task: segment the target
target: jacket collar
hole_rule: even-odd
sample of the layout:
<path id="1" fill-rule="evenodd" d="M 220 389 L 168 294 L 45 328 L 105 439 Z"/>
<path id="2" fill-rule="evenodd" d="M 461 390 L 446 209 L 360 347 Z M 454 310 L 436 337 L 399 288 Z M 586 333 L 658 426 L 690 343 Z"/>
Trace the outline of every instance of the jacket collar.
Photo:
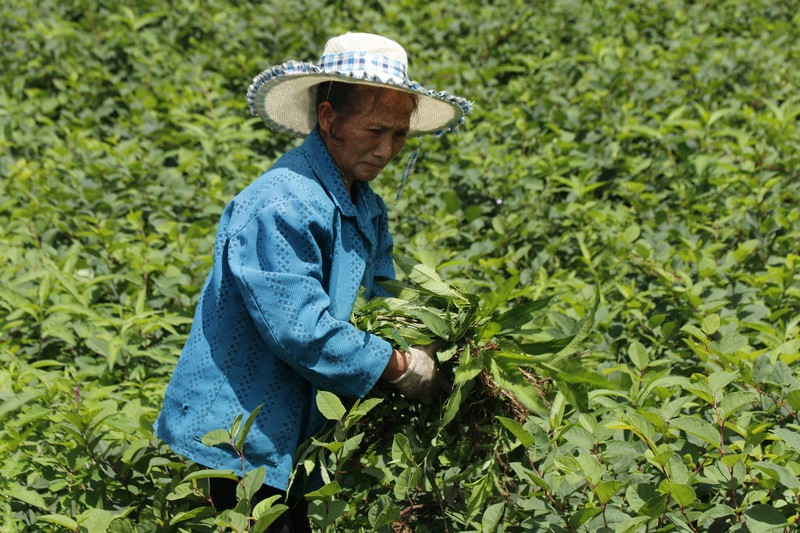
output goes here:
<path id="1" fill-rule="evenodd" d="M 336 166 L 331 157 L 317 128 L 315 128 L 306 138 L 303 143 L 303 147 L 307 154 L 308 160 L 316 177 L 321 183 L 343 215 L 351 217 L 358 217 L 358 212 L 346 189 L 341 171 Z"/>
<path id="2" fill-rule="evenodd" d="M 315 128 L 306 138 L 302 145 L 315 176 L 328 193 L 332 200 L 343 216 L 355 218 L 360 231 L 374 246 L 376 239 L 375 231 L 371 221 L 379 210 L 368 183 L 356 182 L 352 183 L 358 197 L 358 208 L 353 202 L 345 186 L 342 174 L 333 161 L 317 128 Z"/>

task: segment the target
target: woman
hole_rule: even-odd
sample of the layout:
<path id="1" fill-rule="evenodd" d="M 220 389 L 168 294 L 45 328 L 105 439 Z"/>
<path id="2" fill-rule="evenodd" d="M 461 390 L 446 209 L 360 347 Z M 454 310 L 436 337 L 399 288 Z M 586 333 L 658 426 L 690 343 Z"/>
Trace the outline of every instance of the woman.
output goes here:
<path id="1" fill-rule="evenodd" d="M 406 53 L 399 44 L 377 35 L 350 33 L 329 40 L 318 64 L 291 62 L 268 69 L 255 78 L 248 92 L 249 109 L 273 129 L 305 137 L 303 144 L 282 156 L 267 172 L 237 195 L 225 209 L 218 228 L 213 267 L 202 290 L 190 335 L 165 393 L 164 404 L 155 425 L 158 436 L 180 454 L 207 467 L 242 472 L 240 459 L 230 450 L 202 445 L 200 438 L 213 429 L 228 428 L 236 416 L 263 406 L 248 436 L 245 451 L 245 471 L 266 465 L 265 487 L 258 497 L 285 492 L 297 446 L 321 428 L 323 421 L 314 401 L 319 388 L 344 397 L 365 397 L 381 377 L 394 384 L 405 397 L 429 403 L 443 388 L 432 347 L 413 347 L 407 353 L 393 348 L 387 341 L 355 328 L 348 322 L 360 286 L 371 296 L 385 294 L 377 282 L 393 278 L 392 245 L 385 203 L 368 185 L 400 150 L 409 136 L 450 131 L 471 111 L 471 104 L 460 98 L 424 89 L 406 77 Z M 217 509 L 235 506 L 235 483 L 214 479 L 210 493 Z M 302 499 L 290 500 L 295 505 L 275 531 L 309 530 Z"/>

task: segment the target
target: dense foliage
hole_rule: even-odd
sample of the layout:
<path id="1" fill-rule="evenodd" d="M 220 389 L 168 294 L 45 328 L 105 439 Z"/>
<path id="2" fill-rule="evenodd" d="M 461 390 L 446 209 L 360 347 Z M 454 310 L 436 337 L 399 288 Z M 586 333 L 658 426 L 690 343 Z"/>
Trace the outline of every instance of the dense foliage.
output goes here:
<path id="1" fill-rule="evenodd" d="M 475 112 L 457 135 L 425 140 L 416 170 L 400 201 L 392 202 L 403 163 L 399 159 L 374 185 L 387 198 L 397 250 L 435 271 L 447 285 L 496 307 L 499 326 L 486 325 L 478 341 L 504 335 L 546 344 L 551 355 L 595 315 L 589 336 L 565 366 L 526 365 L 524 349 L 509 373 L 492 372 L 490 357 L 455 373 L 459 408 L 421 409 L 383 391 L 350 406 L 324 393 L 317 402 L 335 426 L 305 450 L 300 470 L 321 473 L 326 485 L 309 495 L 315 527 L 321 530 L 508 531 L 791 531 L 800 519 L 800 118 L 800 16 L 794 1 L 498 1 L 489 2 L 310 0 L 290 2 L 13 0 L 0 5 L 0 395 L 0 513 L 4 531 L 168 531 L 262 527 L 281 507 L 250 508 L 246 497 L 260 476 L 250 473 L 237 512 L 217 515 L 202 495 L 206 473 L 171 453 L 151 432 L 164 388 L 188 332 L 194 304 L 210 263 L 216 222 L 226 202 L 296 141 L 272 134 L 247 112 L 244 95 L 252 75 L 286 59 L 315 60 L 328 37 L 351 29 L 384 33 L 407 46 L 413 79 L 475 100 Z M 242 447 L 248 425 L 238 419 L 207 443 Z M 512 331 L 502 329 L 511 316 L 526 316 Z M 450 364 L 471 360 L 450 350 Z"/>

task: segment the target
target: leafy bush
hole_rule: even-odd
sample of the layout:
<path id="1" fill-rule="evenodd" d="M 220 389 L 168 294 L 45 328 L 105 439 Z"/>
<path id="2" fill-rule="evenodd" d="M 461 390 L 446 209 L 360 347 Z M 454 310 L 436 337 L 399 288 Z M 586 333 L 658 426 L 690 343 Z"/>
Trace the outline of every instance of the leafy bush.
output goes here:
<path id="1" fill-rule="evenodd" d="M 383 33 L 407 45 L 412 78 L 475 100 L 475 112 L 458 134 L 428 140 L 404 196 L 389 206 L 396 246 L 463 294 L 496 301 L 498 316 L 538 300 L 548 304 L 506 333 L 524 344 L 566 338 L 595 317 L 579 356 L 558 365 L 517 368 L 462 377 L 458 410 L 424 410 L 384 391 L 351 406 L 323 394 L 319 401 L 334 428 L 310 444 L 299 474 L 319 458 L 328 488 L 311 494 L 312 519 L 319 530 L 510 531 L 791 531 L 800 519 L 800 382 L 800 185 L 799 14 L 791 1 L 621 2 L 568 1 L 467 3 L 351 0 L 250 3 L 187 0 L 126 2 L 13 0 L 0 6 L 0 246 L 0 392 L 1 510 L 6 531 L 196 531 L 228 528 L 203 496 L 204 473 L 169 451 L 151 432 L 163 391 L 188 331 L 194 305 L 211 260 L 215 224 L 227 200 L 295 142 L 267 132 L 247 111 L 243 94 L 254 73 L 288 59 L 314 60 L 329 36 L 353 29 Z M 397 162 L 374 186 L 392 200 L 403 164 Z M 246 519 L 267 516 L 245 501 L 241 513 Z M 456 349 L 445 365 L 468 360 Z"/>

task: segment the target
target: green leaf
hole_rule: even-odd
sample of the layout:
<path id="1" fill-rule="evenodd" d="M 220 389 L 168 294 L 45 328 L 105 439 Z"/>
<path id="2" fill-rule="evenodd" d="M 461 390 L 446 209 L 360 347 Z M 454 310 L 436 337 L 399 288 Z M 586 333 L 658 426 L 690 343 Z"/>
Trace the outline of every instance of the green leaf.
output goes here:
<path id="1" fill-rule="evenodd" d="M 469 304 L 469 300 L 449 285 L 442 281 L 434 269 L 420 263 L 415 262 L 408 257 L 397 254 L 393 257 L 399 268 L 409 276 L 409 278 L 423 288 L 436 295 L 451 299 L 458 304 Z"/>
<path id="2" fill-rule="evenodd" d="M 357 403 L 351 410 L 351 415 L 358 415 L 363 416 L 367 414 L 380 404 L 383 402 L 383 398 L 368 398 L 357 402 Z"/>
<path id="3" fill-rule="evenodd" d="M 318 490 L 307 493 L 304 496 L 306 500 L 323 499 L 328 499 L 340 493 L 342 489 L 338 482 L 334 481 L 328 483 Z"/>
<path id="4" fill-rule="evenodd" d="M 783 467 L 768 461 L 762 461 L 752 464 L 752 468 L 759 470 L 771 478 L 779 482 L 786 487 L 790 489 L 800 489 L 800 480 L 797 476 L 790 473 L 787 469 Z"/>
<path id="5" fill-rule="evenodd" d="M 454 420 L 460 408 L 472 390 L 475 384 L 475 382 L 471 380 L 464 383 L 455 383 L 453 391 L 446 401 L 443 411 L 442 418 L 440 425 L 440 429 L 442 428 Z"/>
<path id="6" fill-rule="evenodd" d="M 188 511 L 175 513 L 175 514 L 169 521 L 169 525 L 173 526 L 189 520 L 193 520 L 196 518 L 206 516 L 214 516 L 214 508 L 209 505 L 205 507 L 196 507 Z"/>
<path id="7" fill-rule="evenodd" d="M 586 369 L 579 361 L 569 362 L 569 363 L 556 374 L 556 378 L 561 382 L 568 383 L 579 383 L 592 385 L 597 388 L 610 388 L 614 384 L 609 382 L 608 378 L 597 372 Z"/>
<path id="8" fill-rule="evenodd" d="M 553 354 L 558 352 L 563 349 L 574 339 L 574 335 L 560 338 L 558 338 L 546 341 L 523 343 L 519 345 L 521 350 L 526 353 L 535 356 L 546 354 Z M 543 358 L 542 360 L 547 361 L 548 359 Z"/>
<path id="9" fill-rule="evenodd" d="M 787 443 L 795 452 L 800 453 L 800 435 L 797 430 L 789 430 L 782 428 L 777 428 L 771 431 L 775 436 Z"/>
<path id="10" fill-rule="evenodd" d="M 639 510 L 639 514 L 643 514 L 653 518 L 655 518 L 663 514 L 666 508 L 668 496 L 669 495 L 663 494 L 647 500 Z"/>
<path id="11" fill-rule="evenodd" d="M 734 515 L 735 511 L 726 504 L 718 503 L 712 506 L 701 514 L 697 521 L 698 525 L 703 528 L 706 528 L 712 524 L 716 519 Z"/>
<path id="12" fill-rule="evenodd" d="M 651 520 L 651 516 L 639 516 L 631 518 L 622 521 L 615 526 L 615 533 L 633 533 L 640 530 L 640 528 L 646 524 Z"/>
<path id="13" fill-rule="evenodd" d="M 515 331 L 522 326 L 532 321 L 540 310 L 544 309 L 551 301 L 551 297 L 547 297 L 515 306 L 496 317 L 492 321 L 500 324 L 500 332 L 509 331 Z"/>
<path id="14" fill-rule="evenodd" d="M 92 508 L 81 513 L 77 520 L 79 527 L 84 528 L 88 531 L 106 531 L 113 520 L 121 516 L 125 516 L 128 512 L 114 512 L 102 509 Z"/>
<path id="15" fill-rule="evenodd" d="M 346 413 L 346 410 L 340 399 L 334 394 L 328 391 L 318 390 L 316 398 L 316 404 L 320 412 L 326 419 L 334 421 L 341 421 L 344 417 Z"/>
<path id="16" fill-rule="evenodd" d="M 712 335 L 718 331 L 720 326 L 720 318 L 718 314 L 714 313 L 705 317 L 702 323 L 702 332 L 709 336 Z"/>
<path id="17" fill-rule="evenodd" d="M 723 371 L 718 371 L 713 373 L 708 376 L 708 384 L 711 390 L 716 393 L 720 391 L 735 379 L 737 375 L 736 373 L 727 372 Z"/>
<path id="18" fill-rule="evenodd" d="M 556 367 L 560 362 L 576 353 L 585 339 L 587 338 L 594 324 L 594 319 L 600 300 L 600 291 L 598 287 L 595 292 L 594 302 L 590 312 L 586 317 L 579 322 L 579 327 L 572 340 L 552 358 L 549 364 Z"/>
<path id="19" fill-rule="evenodd" d="M 439 363 L 445 363 L 449 361 L 455 357 L 458 353 L 459 346 L 456 342 L 447 347 L 441 349 L 436 352 L 436 357 Z"/>
<path id="20" fill-rule="evenodd" d="M 350 457 L 359 447 L 364 437 L 364 433 L 360 433 L 356 435 L 347 439 L 344 443 L 339 459 L 341 461 L 343 461 Z"/>
<path id="21" fill-rule="evenodd" d="M 406 468 L 401 471 L 399 475 L 395 477 L 394 482 L 393 493 L 396 500 L 403 500 L 408 496 L 409 492 L 413 490 L 416 485 L 418 478 L 418 469 L 414 468 Z"/>
<path id="22" fill-rule="evenodd" d="M 500 282 L 496 287 L 494 291 L 490 292 L 483 296 L 483 300 L 477 317 L 479 320 L 487 317 L 493 314 L 500 306 L 504 305 L 509 301 L 512 292 L 519 282 L 519 275 L 513 275 L 507 279 Z"/>
<path id="23" fill-rule="evenodd" d="M 379 284 L 391 294 L 399 299 L 411 301 L 420 297 L 424 293 L 410 284 L 397 280 L 382 280 Z"/>
<path id="24" fill-rule="evenodd" d="M 624 241 L 628 243 L 632 243 L 638 239 L 640 235 L 640 231 L 641 229 L 639 225 L 635 224 L 631 224 L 625 229 L 622 236 L 623 236 Z"/>
<path id="25" fill-rule="evenodd" d="M 256 520 L 251 529 L 251 533 L 262 533 L 266 531 L 272 523 L 290 508 L 284 504 L 279 504 L 273 505 L 274 498 L 279 498 L 276 496 L 260 502 L 256 505 L 253 511 L 253 516 Z"/>
<path id="26" fill-rule="evenodd" d="M 476 515 L 479 510 L 484 507 L 485 503 L 489 501 L 494 492 L 494 485 L 490 476 L 488 474 L 482 476 L 474 482 L 467 486 L 471 489 L 467 500 L 468 504 L 467 511 L 468 516 L 472 517 Z"/>
<path id="27" fill-rule="evenodd" d="M 250 500 L 256 492 L 263 485 L 266 475 L 266 467 L 262 465 L 245 473 L 243 481 L 236 486 L 236 495 L 238 500 L 246 499 Z"/>
<path id="28" fill-rule="evenodd" d="M 543 408 L 538 392 L 533 385 L 529 384 L 520 373 L 518 369 L 502 364 L 499 360 L 491 359 L 489 366 L 489 371 L 492 377 L 498 386 L 512 393 L 516 399 L 528 409 L 535 412 L 541 412 Z"/>
<path id="29" fill-rule="evenodd" d="M 752 239 L 740 243 L 734 252 L 734 257 L 737 262 L 741 262 L 751 255 L 753 251 L 757 249 L 759 245 L 759 240 Z"/>
<path id="30" fill-rule="evenodd" d="M 720 461 L 728 468 L 736 467 L 738 463 L 743 465 L 748 458 L 748 454 L 740 454 L 728 453 L 721 457 Z"/>
<path id="31" fill-rule="evenodd" d="M 711 405 L 715 404 L 714 393 L 706 381 L 700 381 L 693 379 L 692 382 L 684 387 L 685 389 L 706 402 L 707 404 Z"/>
<path id="32" fill-rule="evenodd" d="M 675 454 L 674 450 L 666 446 L 659 446 L 655 452 L 649 449 L 645 451 L 644 457 L 653 464 L 662 467 L 668 464 L 670 460 Z"/>
<path id="33" fill-rule="evenodd" d="M 789 525 L 787 518 L 777 509 L 771 505 L 763 504 L 757 504 L 744 511 L 744 520 L 749 532 L 756 533 L 782 531 Z"/>
<path id="34" fill-rule="evenodd" d="M 727 420 L 744 406 L 751 404 L 758 400 L 758 393 L 746 391 L 737 391 L 725 395 L 725 396 L 719 403 L 718 407 L 720 415 L 723 420 Z"/>
<path id="35" fill-rule="evenodd" d="M 437 337 L 448 340 L 458 340 L 454 338 L 454 327 L 453 322 L 442 317 L 436 312 L 426 309 L 418 308 L 407 311 L 413 316 L 417 318 Z"/>
<path id="36" fill-rule="evenodd" d="M 573 526 L 579 527 L 585 524 L 590 520 L 601 513 L 602 509 L 595 507 L 588 507 L 586 508 L 578 509 L 572 516 L 570 521 Z"/>
<path id="37" fill-rule="evenodd" d="M 534 437 L 524 429 L 520 423 L 515 420 L 500 416 L 496 416 L 494 417 L 522 443 L 523 448 L 527 449 L 535 443 Z"/>
<path id="38" fill-rule="evenodd" d="M 166 495 L 166 501 L 173 501 L 180 500 L 187 497 L 195 494 L 195 488 L 193 484 L 188 482 L 184 482 L 177 485 L 170 493 Z"/>
<path id="39" fill-rule="evenodd" d="M 647 351 L 643 344 L 637 341 L 633 341 L 629 346 L 628 351 L 628 355 L 636 368 L 641 371 L 647 367 L 650 361 Z"/>
<path id="40" fill-rule="evenodd" d="M 258 405 L 250 414 L 241 428 L 237 437 L 236 438 L 236 449 L 240 451 L 241 453 L 244 449 L 245 440 L 263 405 Z"/>
<path id="41" fill-rule="evenodd" d="M 789 404 L 795 411 L 800 410 L 800 389 L 791 391 L 787 395 L 786 400 Z"/>
<path id="42" fill-rule="evenodd" d="M 184 477 L 183 481 L 189 481 L 201 479 L 217 478 L 237 480 L 239 479 L 238 475 L 234 471 L 230 470 L 208 469 L 205 469 L 196 471 L 189 474 Z"/>
<path id="43" fill-rule="evenodd" d="M 45 501 L 39 493 L 33 490 L 17 485 L 13 485 L 10 489 L 5 492 L 7 496 L 23 502 L 45 511 L 49 510 Z"/>
<path id="44" fill-rule="evenodd" d="M 705 333 L 695 326 L 691 324 L 685 324 L 681 329 L 681 331 L 688 333 L 704 343 L 708 341 L 708 338 Z"/>
<path id="45" fill-rule="evenodd" d="M 566 399 L 570 405 L 574 406 L 575 409 L 581 412 L 586 412 L 590 411 L 589 402 L 588 387 L 580 382 L 570 382 L 560 379 L 565 374 L 559 373 L 555 378 L 556 386 Z"/>
<path id="46" fill-rule="evenodd" d="M 726 355 L 730 355 L 744 349 L 748 344 L 748 340 L 746 336 L 735 334 L 731 334 L 723 337 L 719 343 L 719 349 L 722 354 Z"/>
<path id="47" fill-rule="evenodd" d="M 243 413 L 239 413 L 235 418 L 233 422 L 229 433 L 231 437 L 231 441 L 234 442 L 234 437 L 238 434 L 241 424 L 243 417 Z"/>
<path id="48" fill-rule="evenodd" d="M 401 433 L 396 433 L 394 436 L 391 451 L 392 462 L 400 465 L 411 466 L 415 464 L 413 452 L 407 437 Z"/>
<path id="49" fill-rule="evenodd" d="M 344 446 L 344 442 L 334 440 L 330 442 L 326 442 L 319 440 L 315 437 L 311 437 L 311 441 L 314 445 L 325 449 L 335 454 L 339 452 Z"/>
<path id="50" fill-rule="evenodd" d="M 666 466 L 670 481 L 680 484 L 691 484 L 692 478 L 686 466 L 682 457 L 678 453 L 673 453 L 669 458 L 665 466 Z"/>
<path id="51" fill-rule="evenodd" d="M 213 523 L 222 530 L 245 531 L 248 525 L 248 517 L 237 510 L 232 510 L 228 509 L 221 512 L 215 519 Z"/>
<path id="52" fill-rule="evenodd" d="M 500 333 L 502 328 L 501 325 L 495 322 L 490 321 L 485 323 L 478 328 L 478 335 L 477 337 L 478 341 L 487 341 L 492 339 L 496 337 Z"/>
<path id="53" fill-rule="evenodd" d="M 78 523 L 70 517 L 64 515 L 58 514 L 48 514 L 39 516 L 38 520 L 55 524 L 66 528 L 74 531 L 78 531 Z"/>
<path id="54" fill-rule="evenodd" d="M 555 397 L 552 401 L 548 420 L 552 429 L 559 429 L 563 420 L 566 408 L 566 399 L 563 393 L 557 392 Z"/>
<path id="55" fill-rule="evenodd" d="M 607 481 L 600 481 L 594 489 L 599 499 L 603 504 L 607 504 L 622 487 L 624 487 L 624 482 L 616 480 L 611 480 Z"/>
<path id="56" fill-rule="evenodd" d="M 719 429 L 708 422 L 697 417 L 686 416 L 684 417 L 676 418 L 670 421 L 670 427 L 676 428 L 688 434 L 695 436 L 716 448 L 719 449 L 721 445 Z"/>
<path id="57" fill-rule="evenodd" d="M 581 427 L 572 427 L 562 434 L 564 441 L 574 445 L 580 449 L 589 450 L 593 450 L 597 443 L 593 434 Z"/>
<path id="58" fill-rule="evenodd" d="M 369 510 L 368 517 L 369 522 L 374 532 L 385 526 L 389 526 L 394 522 L 399 520 L 401 509 L 386 495 L 382 495 L 378 500 L 375 505 L 372 505 Z"/>
<path id="59" fill-rule="evenodd" d="M 629 504 L 631 510 L 638 513 L 642 506 L 644 506 L 647 501 L 659 496 L 655 486 L 649 483 L 635 483 L 635 482 L 628 485 L 625 491 L 625 499 Z"/>
<path id="60" fill-rule="evenodd" d="M 462 385 L 471 381 L 485 368 L 485 363 L 486 359 L 483 357 L 471 357 L 471 352 L 468 346 L 467 346 L 461 356 L 461 361 L 454 374 L 454 383 L 457 385 Z"/>
<path id="61" fill-rule="evenodd" d="M 536 485 L 546 491 L 551 491 L 551 487 L 543 478 L 532 471 L 527 471 L 526 474 L 534 483 Z"/>
<path id="62" fill-rule="evenodd" d="M 8 413 L 10 413 L 24 406 L 32 403 L 39 398 L 45 395 L 45 391 L 37 390 L 26 390 L 9 397 L 4 397 L 2 403 L 0 406 L 0 419 Z"/>
<path id="63" fill-rule="evenodd" d="M 581 450 L 574 458 L 579 465 L 581 471 L 585 477 L 588 483 L 594 486 L 601 482 L 604 472 L 602 466 L 597 458 L 591 453 L 585 450 Z"/>
<path id="64" fill-rule="evenodd" d="M 205 445 L 210 447 L 227 445 L 231 445 L 231 436 L 229 430 L 217 429 L 207 433 L 201 438 L 201 442 Z"/>
<path id="65" fill-rule="evenodd" d="M 629 413 L 619 419 L 608 423 L 606 427 L 613 429 L 631 430 L 639 437 L 644 440 L 649 449 L 655 449 L 655 444 L 653 440 L 655 433 L 653 426 L 643 417 L 635 413 Z"/>
<path id="66" fill-rule="evenodd" d="M 688 485 L 675 483 L 665 480 L 659 484 L 659 491 L 672 497 L 678 504 L 681 508 L 685 508 L 693 504 L 697 499 L 694 489 Z"/>
<path id="67" fill-rule="evenodd" d="M 502 501 L 491 505 L 485 510 L 481 520 L 481 531 L 488 532 L 498 531 L 497 529 L 503 519 L 505 509 L 505 505 Z"/>

